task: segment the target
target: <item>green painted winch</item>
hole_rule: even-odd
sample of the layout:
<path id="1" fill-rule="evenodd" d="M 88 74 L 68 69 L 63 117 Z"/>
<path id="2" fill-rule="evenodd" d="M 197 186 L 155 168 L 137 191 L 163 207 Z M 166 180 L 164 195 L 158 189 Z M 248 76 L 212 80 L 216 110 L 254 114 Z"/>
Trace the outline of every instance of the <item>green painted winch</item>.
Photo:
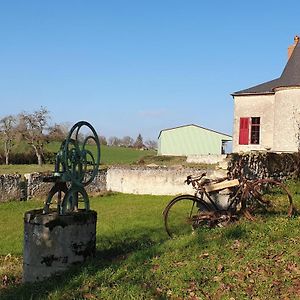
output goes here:
<path id="1" fill-rule="evenodd" d="M 57 212 L 61 215 L 67 214 L 69 212 L 77 211 L 79 207 L 79 202 L 83 202 L 85 211 L 90 209 L 88 194 L 84 188 L 92 182 L 98 173 L 100 161 L 100 145 L 98 136 L 95 130 L 91 124 L 85 121 L 79 121 L 70 130 L 67 137 L 62 143 L 59 151 L 56 156 L 55 167 L 54 173 L 50 176 L 44 177 L 43 182 L 53 182 L 54 184 L 49 192 L 43 209 L 43 213 L 46 214 L 50 212 L 52 203 L 57 205 Z"/>

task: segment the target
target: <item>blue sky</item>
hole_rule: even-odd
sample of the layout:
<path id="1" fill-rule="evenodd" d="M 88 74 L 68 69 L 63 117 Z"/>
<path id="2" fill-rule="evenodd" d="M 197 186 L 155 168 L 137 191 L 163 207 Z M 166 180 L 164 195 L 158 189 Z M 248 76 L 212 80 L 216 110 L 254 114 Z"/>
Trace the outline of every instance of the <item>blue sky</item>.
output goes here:
<path id="1" fill-rule="evenodd" d="M 29 1 L 0 0 L 0 117 L 25 111 L 31 112 L 43 106 L 50 110 L 51 123 L 75 122 L 81 120 L 90 121 L 101 135 L 122 137 L 128 135 L 135 138 L 140 132 L 145 139 L 156 139 L 161 129 L 192 123 L 226 133 L 232 134 L 233 110 L 232 92 L 279 77 L 286 63 L 288 45 L 292 44 L 294 35 L 300 34 L 299 23 L 300 1 L 199 1 L 193 0 L 109 1 L 75 0 Z"/>

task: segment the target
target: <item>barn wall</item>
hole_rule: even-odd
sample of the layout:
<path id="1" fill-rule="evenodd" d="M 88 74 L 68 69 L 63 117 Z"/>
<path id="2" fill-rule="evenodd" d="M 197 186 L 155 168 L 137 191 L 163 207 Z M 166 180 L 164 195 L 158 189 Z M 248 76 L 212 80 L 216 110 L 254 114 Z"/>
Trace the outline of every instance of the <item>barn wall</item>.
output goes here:
<path id="1" fill-rule="evenodd" d="M 163 130 L 160 135 L 158 145 L 158 155 L 188 156 L 191 155 L 207 155 L 211 154 L 216 155 L 221 154 L 222 139 L 225 140 L 231 139 L 227 136 L 204 128 L 192 125 L 178 127 L 173 129 Z"/>

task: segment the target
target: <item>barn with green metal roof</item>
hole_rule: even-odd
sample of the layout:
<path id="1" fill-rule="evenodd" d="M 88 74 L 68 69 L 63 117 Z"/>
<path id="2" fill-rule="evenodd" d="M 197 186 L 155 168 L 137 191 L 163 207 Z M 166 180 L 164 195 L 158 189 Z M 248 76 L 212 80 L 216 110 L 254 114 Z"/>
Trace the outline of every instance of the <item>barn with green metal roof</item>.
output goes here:
<path id="1" fill-rule="evenodd" d="M 208 155 L 210 154 L 215 155 L 220 154 L 224 154 L 225 146 L 228 141 L 232 141 L 232 136 L 222 133 L 193 124 L 189 124 L 191 125 L 186 125 L 167 129 L 161 130 L 158 138 L 158 155 L 188 156 L 191 155 Z"/>

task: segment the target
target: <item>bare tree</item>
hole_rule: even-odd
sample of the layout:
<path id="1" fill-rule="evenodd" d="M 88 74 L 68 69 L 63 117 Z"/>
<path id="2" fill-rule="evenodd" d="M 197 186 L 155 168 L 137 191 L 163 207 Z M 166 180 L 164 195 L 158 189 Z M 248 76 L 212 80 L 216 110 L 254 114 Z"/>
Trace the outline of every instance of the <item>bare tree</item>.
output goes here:
<path id="1" fill-rule="evenodd" d="M 49 129 L 48 135 L 48 139 L 52 141 L 58 141 L 62 142 L 66 137 L 66 132 L 65 134 L 64 129 L 60 124 L 56 124 L 52 126 Z"/>
<path id="2" fill-rule="evenodd" d="M 149 140 L 145 141 L 145 144 L 147 148 L 152 149 L 157 149 L 157 142 L 153 140 Z"/>
<path id="3" fill-rule="evenodd" d="M 142 135 L 140 134 L 139 134 L 136 139 L 135 144 L 134 142 L 134 147 L 140 149 L 144 147 Z"/>
<path id="4" fill-rule="evenodd" d="M 67 137 L 72 126 L 72 123 L 70 122 L 61 122 L 63 123 L 59 123 L 60 128 L 64 135 L 64 139 L 65 138 Z"/>
<path id="5" fill-rule="evenodd" d="M 112 146 L 120 146 L 121 142 L 121 141 L 118 137 L 112 136 L 114 137 L 109 137 L 108 142 L 109 145 Z"/>
<path id="6" fill-rule="evenodd" d="M 10 115 L 5 117 L 0 120 L 0 133 L 3 139 L 4 147 L 5 160 L 5 164 L 8 165 L 9 163 L 9 155 L 13 146 L 13 142 L 15 137 L 16 132 L 15 129 L 16 119 L 14 116 Z"/>
<path id="7" fill-rule="evenodd" d="M 100 145 L 107 145 L 108 144 L 105 136 L 99 136 L 99 139 Z"/>
<path id="8" fill-rule="evenodd" d="M 35 152 L 39 165 L 42 165 L 42 160 L 44 153 L 44 143 L 48 140 L 44 132 L 47 129 L 49 116 L 49 112 L 46 108 L 42 107 L 40 109 L 31 113 L 26 113 L 24 112 L 20 114 L 20 120 L 19 129 L 23 137 L 27 142 L 31 146 L 32 146 Z"/>
<path id="9" fill-rule="evenodd" d="M 124 136 L 121 140 L 121 142 L 122 146 L 127 147 L 133 146 L 134 141 L 132 137 L 128 136 Z"/>

